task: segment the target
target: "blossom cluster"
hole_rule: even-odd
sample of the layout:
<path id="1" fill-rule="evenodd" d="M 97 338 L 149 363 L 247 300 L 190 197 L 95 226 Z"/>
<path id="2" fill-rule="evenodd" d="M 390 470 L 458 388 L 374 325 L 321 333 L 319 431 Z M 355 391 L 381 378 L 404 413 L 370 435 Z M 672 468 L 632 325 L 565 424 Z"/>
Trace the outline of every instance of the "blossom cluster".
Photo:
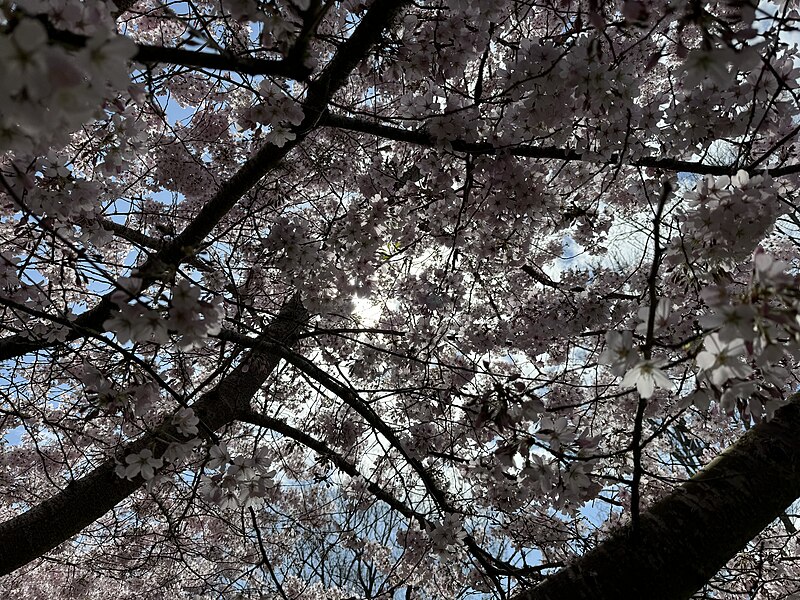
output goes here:
<path id="1" fill-rule="evenodd" d="M 504 71 L 516 101 L 504 117 L 504 142 L 516 143 L 546 135 L 557 144 L 574 146 L 578 151 L 607 156 L 619 150 L 626 142 L 626 121 L 632 116 L 637 119 L 641 111 L 632 101 L 640 95 L 637 79 L 627 63 L 605 68 L 597 68 L 597 42 L 588 37 L 578 37 L 571 52 L 564 55 L 555 42 L 535 38 L 522 40 L 516 61 L 509 64 Z M 553 114 L 567 114 L 574 118 L 577 126 L 571 131 L 558 130 L 551 125 Z M 587 117 L 592 126 L 579 125 L 581 117 Z"/>
<path id="2" fill-rule="evenodd" d="M 276 470 L 270 468 L 271 462 L 263 448 L 250 457 L 240 456 L 231 456 L 225 444 L 211 447 L 210 456 L 206 466 L 217 471 L 211 475 L 202 475 L 201 492 L 206 500 L 223 508 L 260 506 L 269 490 L 275 487 Z"/>
<path id="3" fill-rule="evenodd" d="M 51 42 L 44 25 L 37 18 L 23 17 L 13 26 L 0 33 L 0 106 L 0 152 L 13 152 L 19 158 L 46 153 L 50 147 L 64 145 L 68 135 L 97 114 L 106 99 L 126 90 L 130 85 L 129 62 L 136 52 L 135 45 L 109 28 L 108 10 L 102 2 L 83 3 L 71 0 L 59 3 L 63 22 L 54 25 L 68 26 L 80 22 L 89 36 L 84 46 L 75 50 Z M 33 14 L 53 8 L 43 2 L 24 2 L 25 9 Z"/>
<path id="4" fill-rule="evenodd" d="M 463 520 L 457 513 L 449 513 L 439 522 L 433 524 L 429 524 L 426 528 L 426 532 L 432 544 L 434 552 L 445 558 L 452 554 L 458 552 L 460 547 L 463 546 L 467 533 L 464 529 Z"/>
<path id="5" fill-rule="evenodd" d="M 724 285 L 712 285 L 705 288 L 702 295 L 709 309 L 708 313 L 700 317 L 699 322 L 707 331 L 702 350 L 696 355 L 695 362 L 698 368 L 697 389 L 684 400 L 706 409 L 712 399 L 716 399 L 722 411 L 732 414 L 737 407 L 745 414 L 756 420 L 769 415 L 783 402 L 791 357 L 796 357 L 800 351 L 800 296 L 798 292 L 799 278 L 788 272 L 790 265 L 771 256 L 759 247 L 754 253 L 751 280 L 745 294 L 732 295 Z"/>
<path id="6" fill-rule="evenodd" d="M 84 386 L 86 395 L 92 406 L 108 414 L 115 413 L 119 411 L 129 412 L 138 417 L 144 417 L 156 403 L 159 395 L 158 387 L 153 382 L 136 383 L 122 387 L 116 385 L 114 381 L 96 367 L 86 361 L 76 374 L 78 378 Z"/>
<path id="7" fill-rule="evenodd" d="M 666 360 L 646 358 L 633 346 L 633 331 L 619 331 L 609 330 L 606 334 L 606 348 L 598 359 L 601 364 L 608 365 L 612 374 L 623 377 L 620 385 L 626 388 L 635 387 L 642 398 L 650 398 L 654 393 L 656 388 L 671 390 L 675 387 L 663 370 Z M 670 300 L 662 298 L 655 307 L 652 333 L 669 325 L 670 319 Z M 639 323 L 636 328 L 636 333 L 647 337 L 650 318 L 650 306 L 644 306 L 638 312 Z"/>
<path id="8" fill-rule="evenodd" d="M 198 431 L 197 425 L 199 421 L 190 407 L 180 408 L 173 416 L 172 421 L 177 433 L 185 437 L 169 443 L 161 456 L 155 455 L 152 449 L 148 447 L 126 455 L 123 462 L 118 461 L 114 471 L 118 477 L 131 480 L 139 476 L 151 485 L 155 482 L 158 472 L 167 464 L 179 465 L 190 460 L 202 442 L 199 438 L 195 437 Z"/>
<path id="9" fill-rule="evenodd" d="M 163 466 L 163 459 L 154 456 L 152 450 L 148 448 L 144 448 L 138 452 L 130 454 L 125 457 L 125 463 L 117 465 L 115 472 L 121 478 L 125 478 L 131 480 L 140 475 L 146 481 L 153 480 L 157 470 Z"/>
<path id="10" fill-rule="evenodd" d="M 166 319 L 163 310 L 151 308 L 138 297 L 140 280 L 126 279 L 117 283 L 121 289 L 114 293 L 112 298 L 118 310 L 104 322 L 104 328 L 114 333 L 120 343 L 152 342 L 161 345 L 169 342 L 169 332 L 174 332 L 179 336 L 178 345 L 181 349 L 189 349 L 197 345 L 210 335 L 214 335 L 220 331 L 222 314 L 221 307 L 221 297 L 215 297 L 210 303 L 200 299 L 201 289 L 186 280 L 182 280 L 172 287 Z"/>
<path id="11" fill-rule="evenodd" d="M 737 407 L 749 418 L 758 419 L 771 414 L 782 402 L 786 389 L 788 358 L 800 352 L 800 299 L 797 276 L 788 274 L 789 264 L 774 258 L 758 247 L 753 255 L 751 281 L 744 292 L 731 293 L 727 285 L 715 284 L 706 286 L 700 293 L 708 311 L 698 317 L 697 324 L 702 328 L 701 343 L 691 355 L 696 369 L 697 387 L 680 401 L 684 407 L 691 404 L 706 410 L 714 399 L 724 413 L 732 414 Z M 676 387 L 667 372 L 665 359 L 643 359 L 634 344 L 633 331 L 611 331 L 606 332 L 606 347 L 598 359 L 616 376 L 623 376 L 621 387 L 635 387 L 642 398 L 651 398 L 656 388 L 671 390 Z M 656 329 L 670 323 L 668 303 L 661 300 L 657 309 L 654 325 Z M 639 311 L 639 318 L 645 321 L 649 309 L 645 308 Z M 642 336 L 647 332 L 642 321 L 636 331 Z"/>
<path id="12" fill-rule="evenodd" d="M 260 85 L 259 90 L 262 101 L 242 113 L 238 125 L 242 130 L 253 129 L 257 127 L 266 126 L 270 129 L 267 140 L 280 147 L 284 146 L 286 142 L 293 140 L 297 136 L 289 129 L 302 123 L 304 115 L 301 105 L 278 86 L 265 79 Z"/>
<path id="13" fill-rule="evenodd" d="M 462 470 L 463 474 L 482 489 L 482 496 L 474 500 L 512 512 L 532 502 L 545 502 L 556 509 L 567 513 L 596 496 L 602 487 L 598 482 L 597 471 L 600 461 L 592 457 L 599 447 L 601 440 L 599 436 L 592 436 L 588 429 L 581 429 L 565 417 L 545 415 L 531 425 L 532 435 L 521 436 L 500 445 L 493 455 L 494 460 L 477 459 L 469 462 Z"/>
<path id="14" fill-rule="evenodd" d="M 767 173 L 751 177 L 744 171 L 739 171 L 735 176 L 705 177 L 698 181 L 694 191 L 685 195 L 681 208 L 680 235 L 673 238 L 667 260 L 674 264 L 688 259 L 692 262 L 709 265 L 730 264 L 734 261 L 744 259 L 755 250 L 755 245 L 770 232 L 776 220 L 787 209 L 780 203 L 774 183 Z"/>

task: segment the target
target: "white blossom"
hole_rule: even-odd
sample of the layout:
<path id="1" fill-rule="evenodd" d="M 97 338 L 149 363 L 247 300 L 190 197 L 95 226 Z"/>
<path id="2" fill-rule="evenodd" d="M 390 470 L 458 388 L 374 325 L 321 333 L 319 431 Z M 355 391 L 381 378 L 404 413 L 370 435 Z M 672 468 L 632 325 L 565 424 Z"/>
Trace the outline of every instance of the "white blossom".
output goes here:
<path id="1" fill-rule="evenodd" d="M 179 433 L 187 436 L 192 435 L 196 435 L 198 432 L 198 427 L 199 419 L 190 407 L 183 407 L 178 409 L 173 417 L 172 421 Z"/>
<path id="2" fill-rule="evenodd" d="M 125 465 L 118 465 L 116 468 L 117 475 L 131 480 L 140 475 L 146 481 L 153 479 L 155 475 L 155 469 L 160 468 L 163 464 L 162 459 L 153 457 L 152 450 L 146 448 L 137 453 L 131 454 L 125 457 Z"/>
<path id="3" fill-rule="evenodd" d="M 606 348 L 598 359 L 600 363 L 611 366 L 611 371 L 614 375 L 621 376 L 632 366 L 638 362 L 639 358 L 638 352 L 633 347 L 633 339 L 631 331 L 627 331 L 619 332 L 611 330 L 606 333 Z"/>
<path id="4" fill-rule="evenodd" d="M 656 387 L 670 390 L 674 389 L 674 385 L 664 372 L 659 368 L 663 365 L 663 361 L 644 360 L 640 362 L 626 373 L 621 383 L 622 387 L 635 387 L 640 395 L 644 398 L 650 398 L 653 394 Z"/>
<path id="5" fill-rule="evenodd" d="M 725 342 L 722 341 L 719 334 L 713 333 L 704 340 L 704 351 L 700 352 L 696 358 L 696 365 L 708 373 L 714 385 L 720 385 L 732 378 L 744 378 L 752 374 L 752 368 L 742 362 L 740 357 L 746 353 L 744 339 L 737 339 Z"/>

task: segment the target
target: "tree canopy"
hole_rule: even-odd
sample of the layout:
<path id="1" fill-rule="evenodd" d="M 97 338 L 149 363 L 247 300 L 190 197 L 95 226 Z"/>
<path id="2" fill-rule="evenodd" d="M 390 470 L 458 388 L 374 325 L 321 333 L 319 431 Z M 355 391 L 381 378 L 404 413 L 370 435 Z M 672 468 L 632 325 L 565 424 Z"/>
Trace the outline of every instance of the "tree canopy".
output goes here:
<path id="1" fill-rule="evenodd" d="M 783 598 L 800 592 L 800 553 L 793 504 L 800 495 L 800 214 L 795 197 L 800 185 L 797 37 L 800 15 L 793 2 L 640 0 L 116 0 L 0 0 L 0 595 L 6 598 L 171 598 L 390 599 Z"/>

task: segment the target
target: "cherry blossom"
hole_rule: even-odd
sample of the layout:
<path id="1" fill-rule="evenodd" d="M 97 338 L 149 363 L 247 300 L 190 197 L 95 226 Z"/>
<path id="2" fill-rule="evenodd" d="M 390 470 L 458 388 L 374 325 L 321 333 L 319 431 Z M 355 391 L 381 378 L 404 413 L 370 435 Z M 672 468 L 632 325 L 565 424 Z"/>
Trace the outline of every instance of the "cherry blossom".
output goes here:
<path id="1" fill-rule="evenodd" d="M 180 347 L 189 348 L 205 337 L 219 332 L 221 315 L 219 309 L 219 299 L 209 303 L 200 301 L 200 289 L 184 280 L 173 287 L 168 321 L 166 323 L 169 327 L 176 330 L 181 336 Z"/>
<path id="2" fill-rule="evenodd" d="M 670 390 L 674 389 L 674 385 L 661 368 L 664 364 L 663 361 L 644 360 L 639 362 L 629 370 L 627 371 L 620 384 L 623 387 L 636 387 L 638 393 L 644 398 L 649 398 L 653 395 L 655 388 L 661 388 Z"/>
<path id="3" fill-rule="evenodd" d="M 231 459 L 226 447 L 224 444 L 212 446 L 209 451 L 210 459 L 207 464 L 210 469 L 217 469 L 230 463 Z"/>
<path id="4" fill-rule="evenodd" d="M 17 92 L 24 86 L 25 92 L 35 99 L 39 99 L 49 91 L 45 81 L 47 70 L 45 53 L 48 37 L 43 25 L 34 19 L 23 19 L 15 28 L 10 36 L 0 38 L 0 56 L 3 65 L 2 69 L 4 82 L 7 86 L 7 93 L 12 94 Z"/>
<path id="5" fill-rule="evenodd" d="M 575 438 L 573 431 L 568 425 L 567 419 L 562 417 L 554 421 L 550 417 L 545 417 L 540 420 L 539 429 L 536 435 L 540 438 L 547 441 L 551 449 L 555 451 L 561 450 L 562 446 L 570 444 Z"/>
<path id="6" fill-rule="evenodd" d="M 753 263 L 753 278 L 756 283 L 765 287 L 784 286 L 790 282 L 790 280 L 785 273 L 789 265 L 786 262 L 778 260 L 761 250 L 757 249 L 754 254 Z"/>
<path id="7" fill-rule="evenodd" d="M 633 339 L 631 331 L 625 331 L 621 332 L 613 331 L 608 331 L 605 336 L 606 342 L 606 348 L 597 360 L 602 364 L 610 365 L 612 373 L 618 376 L 622 376 L 639 361 L 639 356 L 637 351 L 633 347 Z"/>
<path id="8" fill-rule="evenodd" d="M 792 445 L 800 349 L 798 68 L 794 39 L 800 16 L 790 4 L 605 0 L 533 3 L 516 0 L 146 2 L 142 0 L 0 0 L 0 309 L 1 546 L 0 596 L 12 598 L 389 598 L 535 598 L 558 586 L 561 597 L 579 597 L 581 581 L 598 597 L 644 596 L 692 577 L 698 597 L 768 599 L 800 594 L 799 546 L 787 472 Z M 655 521 L 707 555 L 687 566 L 685 547 L 646 532 Z M 730 446 L 743 463 L 719 477 L 730 462 L 713 460 Z M 675 498 L 699 508 L 673 524 Z M 708 495 L 732 480 L 738 489 L 708 502 Z M 612 579 L 625 590 L 600 593 Z"/>
<path id="9" fill-rule="evenodd" d="M 434 550 L 440 554 L 447 555 L 456 552 L 463 542 L 467 535 L 463 528 L 459 515 L 449 514 L 440 522 L 432 526 L 428 532 L 428 535 L 433 543 Z"/>
<path id="10" fill-rule="evenodd" d="M 188 408 L 180 408 L 175 414 L 172 421 L 176 427 L 177 431 L 187 436 L 197 434 L 199 419 L 194 413 L 193 409 L 186 407 Z"/>
<path id="11" fill-rule="evenodd" d="M 93 37 L 88 40 L 84 49 L 78 55 L 77 60 L 85 69 L 91 80 L 106 81 L 115 89 L 123 89 L 130 84 L 130 79 L 126 65 L 127 61 L 135 55 L 136 49 L 132 41 L 122 36 L 105 36 L 101 34 Z"/>
<path id="12" fill-rule="evenodd" d="M 746 353 L 744 340 L 740 339 L 726 342 L 722 341 L 719 334 L 713 333 L 704 340 L 704 350 L 697 355 L 696 360 L 697 365 L 707 373 L 715 385 L 721 385 L 729 379 L 736 378 L 746 378 L 752 373 L 752 369 L 738 358 Z"/>
<path id="13" fill-rule="evenodd" d="M 669 319 L 671 306 L 671 300 L 662 297 L 657 303 L 653 325 L 654 332 L 664 327 L 669 323 Z M 640 334 L 646 334 L 648 327 L 650 307 L 646 305 L 639 309 L 637 316 L 642 322 L 636 327 L 636 332 Z"/>
<path id="14" fill-rule="evenodd" d="M 713 314 L 703 315 L 699 320 L 700 324 L 707 329 L 719 329 L 717 336 L 719 340 L 727 342 L 739 339 L 751 342 L 756 334 L 755 327 L 755 312 L 751 306 L 745 305 L 722 305 L 715 307 Z"/>
<path id="15" fill-rule="evenodd" d="M 124 477 L 130 479 L 140 476 L 146 481 L 154 478 L 155 474 L 155 469 L 162 467 L 163 463 L 162 458 L 155 458 L 151 450 L 146 448 L 135 454 L 131 454 L 125 457 L 125 465 L 117 465 L 117 473 L 120 477 Z"/>

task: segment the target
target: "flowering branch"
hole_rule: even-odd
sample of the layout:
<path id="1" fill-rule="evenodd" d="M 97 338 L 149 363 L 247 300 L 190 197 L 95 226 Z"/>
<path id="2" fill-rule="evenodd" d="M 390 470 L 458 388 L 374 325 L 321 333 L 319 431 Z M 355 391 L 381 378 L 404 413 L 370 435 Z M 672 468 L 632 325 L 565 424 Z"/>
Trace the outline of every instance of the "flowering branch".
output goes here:
<path id="1" fill-rule="evenodd" d="M 469 142 L 459 139 L 447 140 L 439 140 L 426 131 L 413 131 L 383 124 L 330 113 L 326 113 L 322 125 L 328 127 L 363 133 L 387 139 L 428 147 L 439 147 L 444 141 L 453 151 L 479 155 L 493 155 L 504 153 L 523 158 L 550 159 L 568 162 L 579 161 L 600 164 L 618 165 L 621 157 L 613 155 L 607 159 L 589 157 L 572 149 L 552 146 L 525 146 L 521 145 L 507 146 L 496 145 L 488 142 Z M 713 165 L 695 161 L 688 161 L 666 158 L 644 157 L 630 161 L 630 166 L 660 169 L 667 171 L 719 176 L 735 174 L 741 168 L 736 166 Z M 775 177 L 790 175 L 800 172 L 800 164 L 777 168 L 769 171 Z M 753 173 L 763 169 L 756 168 L 763 162 L 759 160 L 746 170 Z"/>
<path id="2" fill-rule="evenodd" d="M 173 272 L 183 261 L 194 255 L 206 237 L 250 189 L 257 184 L 266 173 L 275 168 L 288 153 L 319 125 L 320 118 L 331 98 L 346 82 L 351 72 L 368 54 L 372 46 L 381 38 L 384 30 L 392 24 L 405 3 L 392 0 L 376 0 L 350 37 L 341 46 L 320 74 L 309 86 L 304 107 L 305 117 L 299 125 L 291 127 L 292 137 L 280 146 L 268 142 L 229 179 L 220 185 L 218 190 L 180 234 L 135 269 L 134 276 L 142 280 L 143 288 Z M 52 346 L 54 342 L 43 339 L 31 340 L 23 336 L 11 336 L 0 340 L 0 360 L 6 360 Z M 75 324 L 82 328 L 99 330 L 115 308 L 110 294 L 103 296 L 98 304 L 78 317 Z M 71 333 L 67 340 L 77 339 L 78 335 Z"/>
<path id="3" fill-rule="evenodd" d="M 657 293 L 657 282 L 662 253 L 660 234 L 661 220 L 666 203 L 672 188 L 670 182 L 664 182 L 653 220 L 653 255 L 650 273 L 647 281 L 650 304 L 647 316 L 646 335 L 643 350 L 645 361 L 651 361 L 651 355 L 654 337 L 656 314 L 658 308 Z M 642 473 L 642 438 L 644 415 L 648 399 L 645 395 L 640 393 L 634 423 L 632 446 L 633 454 L 633 466 L 631 496 L 631 521 L 632 531 L 638 532 L 640 511 L 640 485 Z"/>
<path id="4" fill-rule="evenodd" d="M 204 68 L 214 70 L 231 71 L 248 75 L 266 75 L 305 80 L 310 74 L 311 70 L 293 60 L 279 59 L 264 59 L 236 56 L 232 54 L 216 54 L 179 48 L 140 44 L 136 44 L 136 54 L 132 57 L 133 61 L 146 64 L 170 64 L 188 67 Z M 74 48 L 82 48 L 90 41 L 88 37 L 55 28 L 43 19 L 49 38 L 53 41 Z"/>

